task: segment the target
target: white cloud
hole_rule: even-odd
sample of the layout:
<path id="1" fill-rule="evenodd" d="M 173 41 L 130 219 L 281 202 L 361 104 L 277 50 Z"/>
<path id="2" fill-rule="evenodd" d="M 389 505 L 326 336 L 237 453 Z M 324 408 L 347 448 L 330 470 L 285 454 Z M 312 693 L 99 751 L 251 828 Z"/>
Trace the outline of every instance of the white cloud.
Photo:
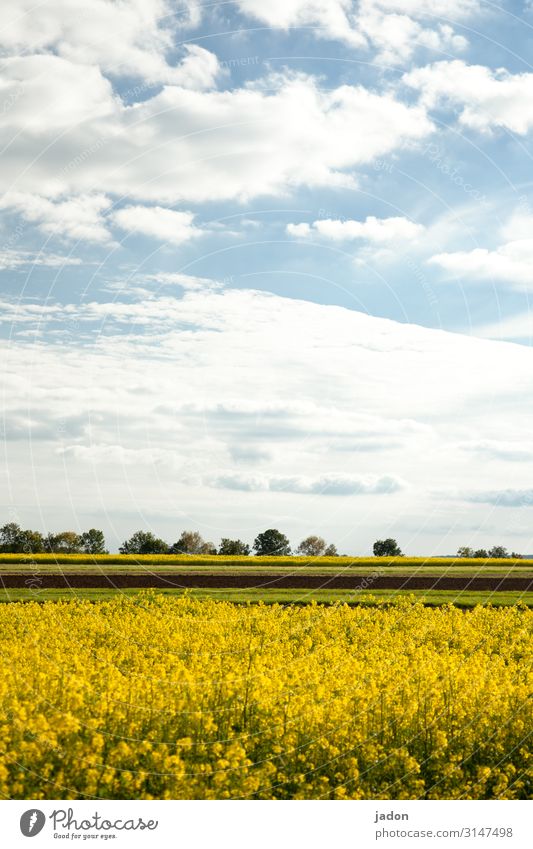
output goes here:
<path id="1" fill-rule="evenodd" d="M 144 276 L 140 279 L 145 283 L 156 283 L 162 286 L 177 286 L 187 291 L 194 291 L 210 289 L 219 289 L 224 285 L 220 282 L 209 278 L 205 278 L 176 272 L 160 272 Z"/>
<path id="2" fill-rule="evenodd" d="M 34 55 L 3 58 L 0 73 L 0 98 L 6 105 L 2 114 L 2 125 L 4 132 L 12 128 L 31 135 L 39 134 L 43 131 L 56 134 L 62 130 L 90 120 L 94 121 L 111 116 L 115 110 L 111 84 L 95 66 L 75 64 L 60 57 L 51 55 Z"/>
<path id="3" fill-rule="evenodd" d="M 481 281 L 500 281 L 505 283 L 513 289 L 529 291 L 533 289 L 533 239 L 529 238 L 514 241 L 503 245 L 494 250 L 489 250 L 485 248 L 477 248 L 470 251 L 462 251 L 437 254 L 430 258 L 429 263 L 436 265 L 458 276 L 463 281 L 471 279 Z"/>
<path id="4" fill-rule="evenodd" d="M 23 316 L 35 326 L 52 321 L 63 333 L 32 344 L 15 333 L 16 311 L 12 314 L 13 330 L 0 345 L 2 415 L 11 435 L 0 480 L 5 487 L 9 476 L 13 503 L 26 506 L 23 521 L 30 526 L 42 514 L 49 525 L 66 526 L 73 514 L 116 529 L 120 538 L 153 519 L 158 534 L 175 533 L 175 518 L 186 505 L 188 526 L 201 522 L 214 538 L 231 533 L 249 539 L 265 526 L 278 527 L 295 539 L 322 529 L 345 550 L 363 553 L 389 529 L 409 551 L 420 551 L 425 544 L 412 542 L 409 527 L 454 525 L 456 520 L 482 523 L 488 509 L 480 502 L 458 503 L 448 493 L 458 490 L 458 482 L 475 480 L 480 492 L 505 489 L 511 476 L 516 490 L 530 489 L 530 466 L 510 458 L 489 465 L 485 457 L 460 447 L 467 439 L 493 440 L 503 432 L 508 443 L 525 443 L 533 413 L 533 352 L 526 347 L 486 341 L 379 319 L 354 311 L 245 290 L 201 288 L 185 292 L 182 298 L 159 297 L 131 303 L 22 305 Z M 235 475 L 268 482 L 255 489 L 253 503 L 245 489 L 233 489 L 230 498 L 205 483 Z M 386 450 L 362 451 L 357 443 L 371 438 L 387 442 Z M 494 510 L 490 532 L 506 540 L 505 526 Z M 253 448 L 248 457 L 231 458 L 235 444 Z M 409 482 L 393 496 L 387 491 L 389 479 Z M 451 551 L 463 541 L 458 537 L 441 544 L 441 551 Z M 354 518 L 352 496 L 357 495 L 358 511 Z M 445 494 L 431 499 L 427 489 Z"/>
<path id="5" fill-rule="evenodd" d="M 400 240 L 411 240 L 424 233 L 424 227 L 403 217 L 394 217 L 379 219 L 373 216 L 368 216 L 365 221 L 323 219 L 317 220 L 312 223 L 288 224 L 286 229 L 288 234 L 297 237 L 307 237 L 315 235 L 337 242 L 361 239 L 373 243 L 382 244 Z"/>
<path id="6" fill-rule="evenodd" d="M 79 195 L 55 202 L 37 195 L 19 192 L 9 192 L 0 198 L 0 209 L 20 214 L 24 220 L 36 224 L 43 233 L 62 239 L 82 240 L 97 243 L 108 243 L 111 239 L 110 234 L 105 224 L 103 214 L 111 204 L 104 194 Z"/>
<path id="7" fill-rule="evenodd" d="M 75 120 L 69 119 L 69 108 L 59 109 L 56 124 L 48 125 L 48 108 L 56 102 L 57 92 L 45 73 L 39 87 L 39 102 L 26 98 L 27 88 L 9 114 L 10 126 L 0 131 L 0 143 L 5 147 L 0 165 L 0 176 L 14 191 L 52 196 L 98 192 L 138 200 L 169 204 L 285 194 L 300 186 L 355 186 L 354 170 L 425 137 L 434 130 L 423 109 L 402 103 L 389 94 L 376 94 L 360 86 L 343 86 L 324 91 L 313 77 L 276 75 L 251 88 L 201 92 L 167 85 L 158 95 L 129 107 L 114 97 L 104 78 L 96 103 L 88 87 L 78 85 L 79 68 L 64 74 L 62 100 L 67 105 L 76 100 Z M 34 129 L 24 144 L 12 143 L 15 135 L 26 130 L 27 120 Z"/>
<path id="8" fill-rule="evenodd" d="M 129 233 L 139 233 L 166 242 L 174 244 L 180 244 L 203 235 L 207 232 L 195 226 L 193 222 L 195 217 L 194 213 L 183 211 L 178 211 L 160 207 L 128 206 L 114 212 L 111 217 L 114 224 Z"/>
<path id="9" fill-rule="evenodd" d="M 484 132 L 497 127 L 504 128 L 523 136 L 533 127 L 533 73 L 513 74 L 504 69 L 492 70 L 485 66 L 467 64 L 460 60 L 439 62 L 416 69 L 404 75 L 403 82 L 420 92 L 421 103 L 430 109 L 446 106 L 458 110 L 460 124 Z"/>
<path id="10" fill-rule="evenodd" d="M 359 47 L 366 46 L 366 40 L 355 24 L 355 5 L 349 0 L 271 0 L 268 4 L 259 0 L 236 0 L 236 4 L 242 13 L 270 26 L 287 30 L 291 27 L 318 27 L 316 35 L 328 38 L 343 41 L 353 46 Z"/>
<path id="11" fill-rule="evenodd" d="M 406 62 L 410 59 L 417 48 L 425 48 L 438 52 L 461 53 L 469 46 L 466 37 L 457 34 L 449 24 L 438 23 L 432 28 L 423 27 L 419 21 L 405 14 L 396 14 L 379 7 L 369 4 L 370 8 L 360 19 L 360 28 L 373 48 L 377 50 L 379 59 L 385 63 Z"/>
<path id="12" fill-rule="evenodd" d="M 90 445 L 69 445 L 57 449 L 57 454 L 65 459 L 80 462 L 95 464 L 107 464 L 133 466 L 141 465 L 151 467 L 161 465 L 171 468 L 180 468 L 183 459 L 177 451 L 163 450 L 156 448 L 127 448 L 119 444 L 92 444 Z"/>
<path id="13" fill-rule="evenodd" d="M 230 472 L 211 479 L 206 477 L 204 484 L 218 488 L 250 492 L 259 491 L 267 491 L 280 493 L 309 494 L 330 496 L 375 495 L 392 494 L 404 488 L 404 483 L 393 476 L 371 477 L 364 478 L 356 475 L 339 474 L 329 474 L 317 477 L 272 475 L 268 476 L 246 475 Z"/>
<path id="14" fill-rule="evenodd" d="M 0 252 L 0 270 L 10 270 L 16 268 L 30 266 L 37 266 L 59 268 L 59 267 L 80 265 L 83 261 L 79 258 L 71 256 L 64 256 L 50 253 L 22 251 L 7 249 Z"/>
<path id="15" fill-rule="evenodd" d="M 0 39 L 4 54 L 12 52 L 43 53 L 48 50 L 79 65 L 99 65 L 107 74 L 139 78 L 152 82 L 174 82 L 180 85 L 211 85 L 214 72 L 214 58 L 207 59 L 207 51 L 197 47 L 187 54 L 183 63 L 175 66 L 168 63 L 167 55 L 180 37 L 179 32 L 189 25 L 199 23 L 199 3 L 180 0 L 130 0 L 118 3 L 111 0 L 91 0 L 89 7 L 84 0 L 51 0 L 36 4 L 31 0 L 4 0 L 2 9 L 3 17 Z"/>
<path id="16" fill-rule="evenodd" d="M 502 489 L 476 492 L 464 495 L 465 500 L 477 503 L 487 504 L 511 508 L 516 508 L 531 507 L 533 504 L 533 489 Z"/>
<path id="17" fill-rule="evenodd" d="M 257 0 L 235 0 L 242 13 L 273 27 L 287 30 L 292 27 L 314 28 L 316 37 L 341 41 L 352 47 L 374 49 L 382 61 L 391 62 L 409 59 L 419 46 L 435 50 L 451 50 L 462 51 L 467 45 L 466 38 L 455 33 L 450 23 L 450 19 L 465 20 L 479 10 L 479 4 L 474 0 L 446 0 L 436 3 L 423 0 L 416 2 L 409 0 L 301 0 L 271 0 L 267 3 Z"/>
<path id="18" fill-rule="evenodd" d="M 478 454 L 488 459 L 494 459 L 503 461 L 518 462 L 528 462 L 533 460 L 533 443 L 517 441 L 512 442 L 503 440 L 486 439 L 484 440 L 474 440 L 464 443 L 460 446 L 463 450 Z"/>
<path id="19" fill-rule="evenodd" d="M 506 318 L 503 318 L 499 321 L 475 327 L 472 332 L 477 336 L 492 339 L 523 340 L 528 340 L 531 344 L 533 341 L 533 313 L 529 312 L 523 312 Z"/>
<path id="20" fill-rule="evenodd" d="M 175 69 L 166 81 L 174 85 L 197 90 L 209 89 L 216 85 L 217 78 L 226 76 L 215 54 L 195 44 L 189 44 L 184 47 L 186 54 L 179 66 Z"/>

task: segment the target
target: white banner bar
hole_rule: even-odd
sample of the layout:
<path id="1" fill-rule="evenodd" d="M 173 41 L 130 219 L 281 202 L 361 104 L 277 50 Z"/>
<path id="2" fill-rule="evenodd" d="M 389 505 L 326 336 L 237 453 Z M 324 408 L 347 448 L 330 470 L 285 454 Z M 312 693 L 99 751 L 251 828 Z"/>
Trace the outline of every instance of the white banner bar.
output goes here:
<path id="1" fill-rule="evenodd" d="M 127 847 L 173 847 L 187 849 L 315 849 L 366 849 L 370 847 L 407 847 L 411 849 L 434 847 L 512 847 L 516 849 L 531 849 L 533 845 L 531 821 L 532 813 L 531 802 L 507 801 L 272 801 L 36 801 L 2 801 L 0 807 L 2 828 L 1 845 L 6 848 L 87 845 Z"/>

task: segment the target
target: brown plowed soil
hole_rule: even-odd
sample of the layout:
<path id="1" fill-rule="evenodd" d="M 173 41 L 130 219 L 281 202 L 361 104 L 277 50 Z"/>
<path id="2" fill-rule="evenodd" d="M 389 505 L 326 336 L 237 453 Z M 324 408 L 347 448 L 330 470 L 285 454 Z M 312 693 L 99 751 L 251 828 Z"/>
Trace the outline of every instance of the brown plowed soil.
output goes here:
<path id="1" fill-rule="evenodd" d="M 176 575 L 156 573 L 146 574 L 71 574 L 41 574 L 37 573 L 0 574 L 0 587 L 10 588 L 37 587 L 42 589 L 53 588 L 201 588 L 237 589 L 256 588 L 274 589 L 278 588 L 311 589 L 383 590 L 396 589 L 405 591 L 419 589 L 486 591 L 533 591 L 533 579 L 521 577 L 469 576 L 416 576 L 388 575 L 384 576 L 338 575 L 329 576 L 311 575 L 225 575 L 216 574 Z"/>

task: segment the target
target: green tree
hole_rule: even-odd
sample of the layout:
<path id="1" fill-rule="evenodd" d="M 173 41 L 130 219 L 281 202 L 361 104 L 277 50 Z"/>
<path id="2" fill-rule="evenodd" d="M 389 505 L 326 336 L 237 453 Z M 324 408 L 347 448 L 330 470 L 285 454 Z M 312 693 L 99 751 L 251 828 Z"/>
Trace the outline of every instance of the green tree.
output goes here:
<path id="1" fill-rule="evenodd" d="M 10 522 L 0 528 L 0 551 L 8 553 L 16 553 L 22 528 L 16 523 Z"/>
<path id="2" fill-rule="evenodd" d="M 43 536 L 40 532 L 27 529 L 22 531 L 19 539 L 20 551 L 26 553 L 40 553 L 45 551 L 45 545 Z"/>
<path id="3" fill-rule="evenodd" d="M 81 534 L 80 539 L 81 549 L 83 553 L 92 554 L 107 554 L 104 535 L 102 531 L 94 528 L 92 528 Z"/>
<path id="4" fill-rule="evenodd" d="M 474 558 L 485 559 L 487 559 L 489 555 L 488 554 L 487 550 L 483 549 L 479 549 L 474 552 Z"/>
<path id="5" fill-rule="evenodd" d="M 230 556 L 249 556 L 251 551 L 250 546 L 239 539 L 236 540 L 232 540 L 228 538 L 222 538 L 218 553 L 219 555 Z"/>
<path id="6" fill-rule="evenodd" d="M 72 531 L 65 531 L 55 534 L 49 533 L 45 539 L 45 548 L 52 553 L 57 553 L 70 554 L 81 553 L 81 539 L 79 535 Z"/>
<path id="7" fill-rule="evenodd" d="M 130 539 L 125 541 L 119 549 L 120 553 L 125 554 L 164 554 L 168 553 L 168 547 L 167 543 L 150 532 L 140 530 L 134 533 Z"/>
<path id="8" fill-rule="evenodd" d="M 199 532 L 195 531 L 183 531 L 178 541 L 173 544 L 170 550 L 173 554 L 199 555 L 204 554 L 217 554 L 216 548 L 212 542 L 205 542 Z"/>
<path id="9" fill-rule="evenodd" d="M 44 551 L 44 541 L 42 535 L 37 531 L 28 530 L 23 530 L 17 523 L 11 522 L 0 528 L 0 551 L 7 553 L 38 553 Z"/>
<path id="10" fill-rule="evenodd" d="M 268 529 L 261 533 L 255 538 L 253 546 L 256 556 L 287 556 L 291 554 L 290 542 L 286 536 L 277 529 Z"/>
<path id="11" fill-rule="evenodd" d="M 509 556 L 508 550 L 502 546 L 495 546 L 491 548 L 488 554 L 489 558 L 508 558 Z"/>
<path id="12" fill-rule="evenodd" d="M 388 538 L 384 540 L 377 540 L 373 546 L 373 554 L 377 557 L 387 557 L 404 556 L 396 540 L 392 538 Z"/>
<path id="13" fill-rule="evenodd" d="M 457 557 L 462 558 L 473 558 L 475 555 L 473 549 L 467 546 L 463 546 L 458 549 L 457 553 Z"/>
<path id="14" fill-rule="evenodd" d="M 297 554 L 309 557 L 314 557 L 323 556 L 326 549 L 326 542 L 322 537 L 315 535 L 311 535 L 304 539 L 299 545 L 296 551 Z"/>
<path id="15" fill-rule="evenodd" d="M 333 544 L 329 544 L 326 548 L 324 552 L 324 556 L 331 557 L 337 557 L 339 556 L 338 551 L 335 545 Z"/>

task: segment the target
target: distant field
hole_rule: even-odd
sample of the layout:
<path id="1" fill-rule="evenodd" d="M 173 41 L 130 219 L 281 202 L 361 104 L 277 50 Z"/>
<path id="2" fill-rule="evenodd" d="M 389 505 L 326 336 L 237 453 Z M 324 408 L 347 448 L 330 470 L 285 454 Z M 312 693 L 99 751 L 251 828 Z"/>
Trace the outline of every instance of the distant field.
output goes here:
<path id="1" fill-rule="evenodd" d="M 0 555 L 0 601 L 21 600 L 28 598 L 69 598 L 74 593 L 82 598 L 100 599 L 116 592 L 133 594 L 142 589 L 156 588 L 179 595 L 186 591 L 196 596 L 238 601 L 293 602 L 318 601 L 329 603 L 337 601 L 364 602 L 372 595 L 382 600 L 394 599 L 400 594 L 414 594 L 428 604 L 455 603 L 464 607 L 479 603 L 513 604 L 520 599 L 529 605 L 533 590 L 533 560 L 441 558 L 366 558 L 238 557 L 161 555 L 157 556 L 109 555 L 94 556 L 45 554 L 29 557 L 22 555 Z"/>
<path id="2" fill-rule="evenodd" d="M 321 604 L 344 603 L 354 605 L 385 605 L 408 598 L 430 606 L 452 604 L 459 607 L 470 608 L 477 605 L 508 606 L 520 603 L 528 607 L 533 607 L 533 592 L 485 592 L 430 590 L 412 590 L 407 594 L 394 590 L 332 590 L 328 589 L 304 590 L 291 588 L 279 589 L 260 588 L 236 589 L 191 588 L 187 589 L 158 589 L 156 594 L 174 597 L 185 596 L 196 599 L 207 599 L 236 603 L 293 604 L 297 605 L 315 603 Z M 77 599 L 92 601 L 102 601 L 118 596 L 133 597 L 147 592 L 133 588 L 118 589 L 106 588 L 52 589 L 34 590 L 27 588 L 0 589 L 0 603 L 19 602 L 71 601 Z"/>
<path id="3" fill-rule="evenodd" d="M 301 572 L 332 574 L 346 573 L 361 574 L 384 570 L 393 570 L 401 574 L 422 573 L 429 574 L 444 574 L 451 570 L 456 574 L 492 574 L 507 575 L 515 572 L 521 575 L 533 574 L 533 560 L 445 558 L 422 558 L 400 557 L 395 558 L 353 557 L 245 557 L 166 555 L 66 555 L 38 554 L 29 556 L 21 554 L 0 554 L 0 573 L 38 568 L 43 571 L 57 571 L 57 566 L 69 566 L 63 572 L 87 571 L 99 567 L 94 571 L 127 572 L 144 572 L 157 565 L 157 572 L 168 571 L 191 574 L 198 572 L 221 573 L 228 574 L 231 569 L 239 574 L 248 572 L 283 573 Z"/>

